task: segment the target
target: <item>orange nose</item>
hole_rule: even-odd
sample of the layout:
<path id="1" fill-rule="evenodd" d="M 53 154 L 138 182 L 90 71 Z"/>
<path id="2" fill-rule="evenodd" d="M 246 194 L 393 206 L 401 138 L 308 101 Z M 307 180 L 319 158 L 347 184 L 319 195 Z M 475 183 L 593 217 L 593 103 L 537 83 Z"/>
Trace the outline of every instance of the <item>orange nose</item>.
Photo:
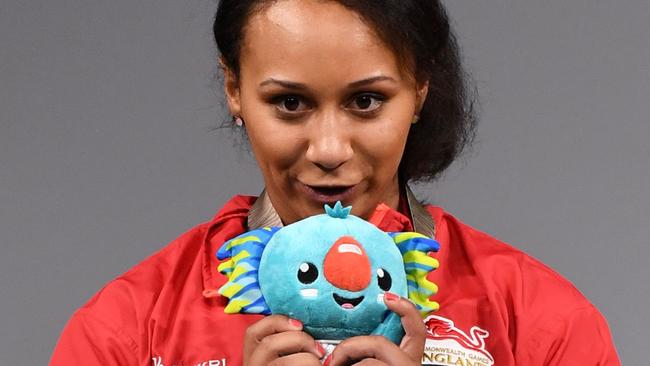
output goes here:
<path id="1" fill-rule="evenodd" d="M 369 285 L 371 277 L 371 270 L 369 258 L 361 245 L 355 239 L 350 236 L 342 236 L 332 245 L 325 258 L 323 267 L 326 279 L 333 285 L 341 289 L 352 291 L 359 291 L 364 289 Z"/>

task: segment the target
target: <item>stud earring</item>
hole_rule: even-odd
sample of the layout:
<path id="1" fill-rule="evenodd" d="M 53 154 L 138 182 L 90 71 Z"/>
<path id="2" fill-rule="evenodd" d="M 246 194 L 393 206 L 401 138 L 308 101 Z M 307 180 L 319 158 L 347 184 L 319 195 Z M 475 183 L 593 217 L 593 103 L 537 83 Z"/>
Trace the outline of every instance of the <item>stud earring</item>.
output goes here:
<path id="1" fill-rule="evenodd" d="M 239 127 L 243 126 L 244 123 L 242 118 L 240 116 L 236 115 L 237 116 L 233 116 L 233 121 L 235 125 Z"/>
<path id="2" fill-rule="evenodd" d="M 413 120 L 412 118 L 411 124 L 416 124 L 419 120 L 420 116 L 419 118 L 419 115 L 414 115 Z"/>

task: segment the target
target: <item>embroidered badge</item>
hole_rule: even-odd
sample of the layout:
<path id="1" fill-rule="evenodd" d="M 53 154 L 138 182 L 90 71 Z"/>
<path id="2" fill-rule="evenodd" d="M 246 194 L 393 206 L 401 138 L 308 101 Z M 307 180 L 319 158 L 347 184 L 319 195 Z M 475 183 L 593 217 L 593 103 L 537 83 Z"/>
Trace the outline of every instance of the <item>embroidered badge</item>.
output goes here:
<path id="1" fill-rule="evenodd" d="M 427 330 L 427 337 L 422 361 L 422 365 L 452 366 L 494 366 L 494 360 L 491 354 L 486 350 L 485 343 L 485 339 L 489 336 L 489 332 L 477 326 L 473 326 L 469 331 L 469 335 L 455 326 L 452 320 L 440 316 L 430 315 L 424 320 Z"/>

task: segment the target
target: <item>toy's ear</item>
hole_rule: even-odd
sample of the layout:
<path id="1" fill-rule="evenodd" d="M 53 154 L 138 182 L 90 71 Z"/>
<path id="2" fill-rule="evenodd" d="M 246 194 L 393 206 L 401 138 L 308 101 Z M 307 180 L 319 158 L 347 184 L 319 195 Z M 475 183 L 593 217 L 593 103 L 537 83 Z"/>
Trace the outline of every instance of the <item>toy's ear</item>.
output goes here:
<path id="1" fill-rule="evenodd" d="M 437 252 L 440 246 L 437 241 L 421 234 L 414 232 L 395 232 L 389 234 L 392 238 L 400 251 L 402 255 L 405 269 L 408 287 L 408 297 L 418 308 L 424 317 L 430 312 L 438 310 L 439 306 L 437 302 L 430 300 L 430 297 L 436 293 L 438 289 L 437 285 L 426 278 L 428 274 L 439 266 L 438 260 L 428 255 L 431 252 Z"/>
<path id="2" fill-rule="evenodd" d="M 239 313 L 270 314 L 270 310 L 263 297 L 259 286 L 258 271 L 261 257 L 264 249 L 271 238 L 279 228 L 275 227 L 266 227 L 244 233 L 224 243 L 217 253 L 217 257 L 222 260 L 227 259 L 218 266 L 218 270 L 228 278 L 227 282 L 218 289 L 219 293 L 229 299 L 229 303 L 223 311 L 227 313 Z"/>

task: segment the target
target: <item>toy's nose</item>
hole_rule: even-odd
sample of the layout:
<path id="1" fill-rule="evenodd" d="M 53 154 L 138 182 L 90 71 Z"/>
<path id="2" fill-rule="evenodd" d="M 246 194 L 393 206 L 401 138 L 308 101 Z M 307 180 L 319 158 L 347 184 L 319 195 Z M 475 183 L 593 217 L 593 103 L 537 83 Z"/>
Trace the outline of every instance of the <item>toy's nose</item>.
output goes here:
<path id="1" fill-rule="evenodd" d="M 349 236 L 343 236 L 334 243 L 327 254 L 324 261 L 324 275 L 329 282 L 336 287 L 350 291 L 359 291 L 366 288 L 370 284 L 371 272 L 370 261 L 363 247 L 353 238 Z"/>

